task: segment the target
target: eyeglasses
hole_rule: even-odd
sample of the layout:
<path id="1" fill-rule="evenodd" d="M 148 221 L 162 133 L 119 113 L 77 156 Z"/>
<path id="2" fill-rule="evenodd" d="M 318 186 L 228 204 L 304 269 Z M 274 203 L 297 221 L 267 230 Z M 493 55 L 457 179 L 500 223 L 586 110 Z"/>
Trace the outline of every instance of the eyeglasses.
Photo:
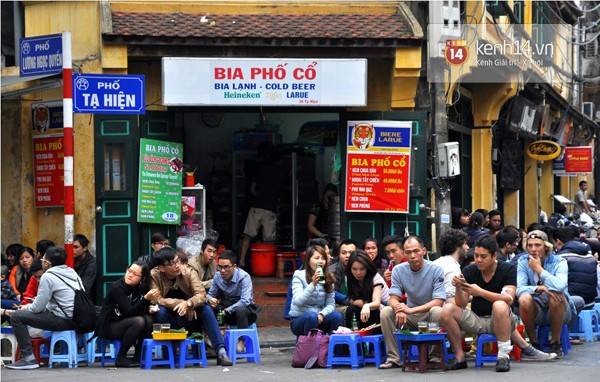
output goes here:
<path id="1" fill-rule="evenodd" d="M 221 265 L 217 265 L 216 269 L 219 271 L 223 270 L 227 270 L 233 267 L 233 265 L 224 265 L 226 266 Z"/>
<path id="2" fill-rule="evenodd" d="M 130 269 L 127 269 L 127 273 L 137 277 L 142 277 L 142 275 L 134 272 Z"/>

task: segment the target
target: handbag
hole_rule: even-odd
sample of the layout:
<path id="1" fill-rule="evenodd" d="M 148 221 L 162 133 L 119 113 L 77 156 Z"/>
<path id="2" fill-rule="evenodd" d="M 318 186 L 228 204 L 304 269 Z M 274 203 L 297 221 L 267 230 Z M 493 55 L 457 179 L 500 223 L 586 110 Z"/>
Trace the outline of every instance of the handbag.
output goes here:
<path id="1" fill-rule="evenodd" d="M 329 336 L 317 329 L 311 329 L 307 335 L 299 336 L 293 355 L 292 363 L 292 367 L 303 367 L 308 369 L 314 367 L 326 367 L 328 347 L 329 345 Z"/>

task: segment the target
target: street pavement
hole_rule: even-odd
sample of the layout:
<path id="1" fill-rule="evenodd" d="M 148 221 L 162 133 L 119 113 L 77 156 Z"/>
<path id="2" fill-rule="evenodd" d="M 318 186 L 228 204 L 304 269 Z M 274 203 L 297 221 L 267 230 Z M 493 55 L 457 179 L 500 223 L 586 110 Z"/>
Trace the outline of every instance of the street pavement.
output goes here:
<path id="1" fill-rule="evenodd" d="M 91 367 L 81 366 L 75 369 L 61 368 L 42 368 L 34 370 L 22 371 L 3 369 L 0 373 L 2 381 L 29 381 L 42 378 L 44 382 L 84 381 L 89 382 L 119 382 L 134 381 L 139 382 L 196 381 L 239 381 L 262 382 L 297 381 L 304 379 L 327 381 L 365 381 L 380 382 L 401 380 L 406 381 L 458 381 L 462 382 L 507 380 L 512 381 L 600 381 L 600 342 L 574 345 L 572 351 L 565 359 L 547 363 L 525 362 L 512 362 L 510 373 L 495 373 L 493 364 L 487 364 L 481 369 L 475 369 L 473 360 L 469 362 L 469 369 L 451 372 L 429 371 L 425 374 L 414 372 L 403 372 L 399 369 L 385 370 L 377 370 L 371 365 L 354 371 L 346 367 L 336 368 L 332 370 L 324 369 L 303 370 L 290 367 L 293 347 L 262 347 L 262 363 L 258 365 L 242 361 L 233 367 L 224 368 L 216 365 L 216 358 L 209 359 L 209 368 L 191 367 L 184 369 L 155 369 L 151 370 L 103 368 L 97 365 Z"/>

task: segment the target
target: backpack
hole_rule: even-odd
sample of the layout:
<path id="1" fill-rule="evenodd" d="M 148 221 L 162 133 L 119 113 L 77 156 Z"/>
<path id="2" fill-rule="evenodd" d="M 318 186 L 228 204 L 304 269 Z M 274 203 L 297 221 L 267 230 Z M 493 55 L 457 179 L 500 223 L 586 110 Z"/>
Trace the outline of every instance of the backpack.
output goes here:
<path id="1" fill-rule="evenodd" d="M 97 318 L 95 305 L 86 293 L 79 279 L 77 280 L 79 284 L 80 288 L 78 289 L 73 288 L 70 284 L 65 281 L 64 278 L 53 272 L 49 272 L 57 277 L 70 288 L 75 292 L 72 321 L 75 323 L 75 331 L 78 333 L 86 333 L 94 331 L 96 323 L 96 318 Z M 61 311 L 67 316 L 65 310 L 56 302 Z"/>

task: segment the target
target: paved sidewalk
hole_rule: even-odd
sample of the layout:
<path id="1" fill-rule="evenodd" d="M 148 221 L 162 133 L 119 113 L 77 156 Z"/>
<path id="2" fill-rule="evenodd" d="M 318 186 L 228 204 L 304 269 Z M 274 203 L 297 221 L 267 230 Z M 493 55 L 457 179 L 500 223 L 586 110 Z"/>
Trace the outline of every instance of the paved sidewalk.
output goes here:
<path id="1" fill-rule="evenodd" d="M 296 337 L 293 335 L 289 326 L 284 327 L 259 327 L 259 339 L 261 348 L 271 348 L 293 347 L 296 341 Z"/>
<path id="2" fill-rule="evenodd" d="M 262 348 L 262 363 L 258 365 L 241 361 L 237 366 L 225 368 L 216 366 L 216 359 L 209 359 L 208 368 L 190 367 L 183 369 L 168 369 L 162 368 L 153 370 L 101 368 L 97 364 L 91 367 L 81 366 L 75 369 L 62 368 L 29 370 L 22 371 L 2 369 L 1 374 L 2 381 L 12 382 L 42 380 L 46 382 L 85 381 L 86 382 L 122 382 L 133 381 L 137 382 L 204 381 L 280 382 L 307 379 L 318 381 L 378 382 L 417 381 L 440 382 L 523 381 L 549 382 L 575 381 L 579 382 L 598 381 L 600 373 L 600 341 L 575 346 L 570 354 L 565 359 L 547 363 L 521 362 L 512 362 L 510 373 L 495 373 L 493 364 L 486 364 L 482 369 L 476 369 L 473 362 L 469 361 L 469 369 L 452 372 L 429 371 L 425 374 L 414 372 L 402 372 L 401 369 L 381 370 L 376 369 L 371 365 L 355 371 L 343 366 L 332 370 L 324 369 L 303 370 L 291 368 L 292 348 Z"/>

